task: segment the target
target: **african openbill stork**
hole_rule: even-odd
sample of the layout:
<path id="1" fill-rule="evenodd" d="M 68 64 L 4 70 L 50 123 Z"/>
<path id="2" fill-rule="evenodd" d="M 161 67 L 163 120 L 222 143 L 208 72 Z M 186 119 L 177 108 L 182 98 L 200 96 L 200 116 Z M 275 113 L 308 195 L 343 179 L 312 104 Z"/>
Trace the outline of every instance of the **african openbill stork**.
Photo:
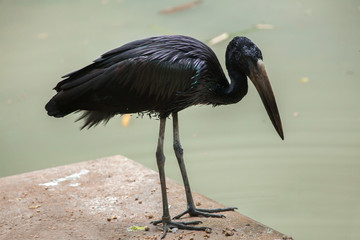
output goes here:
<path id="1" fill-rule="evenodd" d="M 211 105 L 216 106 L 237 103 L 246 95 L 248 90 L 247 77 L 253 82 L 261 98 L 274 127 L 281 138 L 284 138 L 280 117 L 273 92 L 263 63 L 261 51 L 252 41 L 245 37 L 235 37 L 229 44 L 226 51 L 226 65 L 231 81 L 228 81 L 214 52 L 205 44 L 191 37 L 177 35 L 152 37 L 131 42 L 105 53 L 91 64 L 79 70 L 63 76 L 64 80 L 58 83 L 55 88 L 57 93 L 46 105 L 47 114 L 58 118 L 80 110 L 84 111 L 80 119 L 86 120 L 82 128 L 95 126 L 102 121 L 106 123 L 109 119 L 118 114 L 146 113 L 158 116 L 160 120 L 160 128 L 156 156 L 160 179 L 162 195 L 163 213 L 162 220 L 152 222 L 156 224 L 163 223 L 164 238 L 168 229 L 175 227 L 180 229 L 205 230 L 206 227 L 189 226 L 201 221 L 183 222 L 172 221 L 169 213 L 164 169 L 165 159 L 163 152 L 163 144 L 166 118 L 171 114 L 173 119 L 173 146 L 179 165 L 184 183 L 187 202 L 187 210 L 173 218 L 177 219 L 187 213 L 191 216 L 224 217 L 214 212 L 231 211 L 237 208 L 207 209 L 199 209 L 195 207 L 183 159 L 183 150 L 180 144 L 178 124 L 178 112 L 193 105 Z"/>

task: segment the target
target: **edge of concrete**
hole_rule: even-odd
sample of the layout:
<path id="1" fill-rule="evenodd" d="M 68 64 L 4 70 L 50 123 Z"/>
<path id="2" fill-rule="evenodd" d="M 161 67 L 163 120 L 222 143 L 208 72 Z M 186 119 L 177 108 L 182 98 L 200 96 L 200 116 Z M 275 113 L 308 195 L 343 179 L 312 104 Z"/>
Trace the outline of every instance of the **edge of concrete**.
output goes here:
<path id="1" fill-rule="evenodd" d="M 110 157 L 57 167 L 6 177 L 0 179 L 0 239 L 7 239 L 160 239 L 163 229 L 149 224 L 153 220 L 160 219 L 162 214 L 160 186 L 157 173 L 123 156 L 118 155 Z M 211 233 L 179 230 L 168 234 L 166 239 L 251 239 L 274 240 L 293 239 L 281 233 L 237 212 L 225 212 L 226 218 L 221 219 L 211 218 L 191 218 L 191 220 L 201 220 L 204 226 L 212 228 Z M 167 178 L 169 203 L 171 204 L 170 211 L 172 215 L 184 211 L 186 206 L 183 186 Z M 216 208 L 224 206 L 202 195 L 194 193 L 194 200 L 204 208 Z"/>

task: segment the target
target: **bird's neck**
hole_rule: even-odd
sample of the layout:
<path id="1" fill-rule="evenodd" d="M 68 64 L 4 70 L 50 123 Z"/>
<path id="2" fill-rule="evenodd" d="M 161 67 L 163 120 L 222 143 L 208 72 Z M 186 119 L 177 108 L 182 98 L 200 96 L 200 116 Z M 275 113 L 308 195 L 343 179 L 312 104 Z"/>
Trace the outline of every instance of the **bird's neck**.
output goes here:
<path id="1" fill-rule="evenodd" d="M 228 87 L 224 89 L 223 93 L 223 97 L 226 98 L 226 102 L 230 104 L 239 102 L 247 93 L 248 89 L 247 76 L 236 71 L 229 70 L 228 72 L 231 81 Z"/>

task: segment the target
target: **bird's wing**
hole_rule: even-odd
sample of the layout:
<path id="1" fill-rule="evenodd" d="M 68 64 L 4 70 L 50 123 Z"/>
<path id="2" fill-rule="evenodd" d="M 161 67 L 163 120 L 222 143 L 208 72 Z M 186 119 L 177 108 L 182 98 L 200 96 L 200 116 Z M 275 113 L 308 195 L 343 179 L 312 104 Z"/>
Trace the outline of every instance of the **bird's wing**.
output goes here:
<path id="1" fill-rule="evenodd" d="M 208 53 L 199 47 L 207 46 L 203 44 L 199 46 L 199 41 L 191 42 L 187 38 L 182 42 L 177 41 L 171 42 L 174 38 L 166 39 L 161 39 L 151 38 L 132 42 L 121 47 L 105 53 L 92 64 L 84 68 L 64 76 L 66 79 L 60 82 L 55 88 L 58 92 L 57 102 L 61 105 L 71 104 L 79 110 L 95 110 L 99 106 L 104 109 L 105 106 L 116 108 L 123 104 L 132 102 L 134 104 L 137 102 L 144 105 L 142 110 L 152 110 L 149 101 L 156 105 L 162 102 L 169 100 L 175 95 L 188 90 L 202 77 L 206 76 L 209 62 L 208 58 L 205 54 L 213 54 L 213 52 Z M 136 112 L 141 109 L 135 108 Z"/>

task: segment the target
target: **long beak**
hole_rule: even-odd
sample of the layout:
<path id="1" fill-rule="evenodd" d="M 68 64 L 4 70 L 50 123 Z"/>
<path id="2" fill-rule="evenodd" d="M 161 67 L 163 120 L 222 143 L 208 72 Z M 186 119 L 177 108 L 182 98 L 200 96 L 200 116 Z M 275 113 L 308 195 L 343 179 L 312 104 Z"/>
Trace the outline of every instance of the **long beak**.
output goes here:
<path id="1" fill-rule="evenodd" d="M 280 137 L 284 140 L 283 130 L 279 113 L 275 99 L 265 68 L 263 61 L 259 59 L 255 67 L 251 62 L 250 67 L 250 78 L 257 90 L 260 96 L 268 114 L 272 122 L 272 123 Z"/>

